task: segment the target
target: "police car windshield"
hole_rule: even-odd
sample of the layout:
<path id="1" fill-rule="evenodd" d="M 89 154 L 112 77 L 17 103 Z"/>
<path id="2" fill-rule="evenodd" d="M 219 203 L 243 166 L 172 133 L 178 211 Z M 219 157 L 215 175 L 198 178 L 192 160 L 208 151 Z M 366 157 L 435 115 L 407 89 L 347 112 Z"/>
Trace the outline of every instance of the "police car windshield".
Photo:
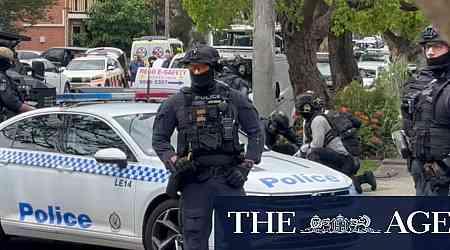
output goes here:
<path id="1" fill-rule="evenodd" d="M 136 114 L 114 117 L 114 118 L 128 133 L 138 145 L 145 154 L 152 156 L 157 156 L 152 148 L 152 130 L 153 124 L 156 114 L 144 113 L 142 114 Z"/>
<path id="2" fill-rule="evenodd" d="M 74 60 L 72 61 L 71 61 L 67 68 L 69 70 L 104 70 L 105 68 L 105 60 Z"/>

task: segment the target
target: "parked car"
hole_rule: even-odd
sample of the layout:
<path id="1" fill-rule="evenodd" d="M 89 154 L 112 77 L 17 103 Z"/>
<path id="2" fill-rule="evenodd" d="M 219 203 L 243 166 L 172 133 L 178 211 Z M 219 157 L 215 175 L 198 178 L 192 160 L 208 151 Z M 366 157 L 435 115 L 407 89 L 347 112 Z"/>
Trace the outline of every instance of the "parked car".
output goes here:
<path id="1" fill-rule="evenodd" d="M 87 48 L 75 47 L 53 47 L 55 48 L 50 48 L 42 54 L 42 57 L 52 62 L 56 65 L 58 66 L 67 67 L 70 61 L 79 56 L 84 54 L 88 49 Z"/>
<path id="2" fill-rule="evenodd" d="M 178 200 L 169 198 L 164 192 L 170 175 L 151 146 L 152 126 L 160 104 L 144 103 L 109 103 L 66 107 L 44 108 L 18 115 L 0 124 L 0 181 L 5 188 L 0 188 L 0 248 L 6 235 L 13 235 L 76 242 L 128 249 L 166 249 L 175 250 L 175 243 L 180 235 L 180 226 L 178 218 Z M 341 196 L 355 194 L 351 179 L 345 175 L 323 165 L 303 159 L 265 151 L 260 164 L 254 167 L 249 176 L 245 186 L 248 195 L 279 196 Z M 246 143 L 246 137 L 242 134 L 241 142 Z"/>
<path id="3" fill-rule="evenodd" d="M 93 48 L 86 51 L 85 54 L 88 55 L 107 55 L 115 57 L 118 60 L 125 72 L 125 76 L 127 83 L 130 79 L 130 78 L 128 70 L 129 66 L 129 62 L 126 53 L 122 50 L 117 48 L 111 47 L 96 47 L 98 48 Z"/>
<path id="4" fill-rule="evenodd" d="M 23 63 L 29 60 L 39 58 L 41 57 L 42 53 L 38 51 L 28 50 L 16 50 L 17 55 L 17 59 L 21 62 Z"/>
<path id="5" fill-rule="evenodd" d="M 44 65 L 44 80 L 47 86 L 56 88 L 56 92 L 59 94 L 62 94 L 64 89 L 64 85 L 66 81 L 66 78 L 63 73 L 64 69 L 63 67 L 58 67 L 54 64 L 48 60 L 43 58 L 39 58 L 35 59 L 27 60 L 23 63 L 31 67 L 33 62 L 42 62 Z"/>
<path id="6" fill-rule="evenodd" d="M 125 71 L 119 62 L 115 57 L 107 55 L 89 55 L 87 56 L 77 58 L 71 61 L 64 72 L 65 77 L 67 78 L 64 87 L 65 92 L 82 88 L 111 87 L 125 87 L 128 85 L 125 77 Z"/>

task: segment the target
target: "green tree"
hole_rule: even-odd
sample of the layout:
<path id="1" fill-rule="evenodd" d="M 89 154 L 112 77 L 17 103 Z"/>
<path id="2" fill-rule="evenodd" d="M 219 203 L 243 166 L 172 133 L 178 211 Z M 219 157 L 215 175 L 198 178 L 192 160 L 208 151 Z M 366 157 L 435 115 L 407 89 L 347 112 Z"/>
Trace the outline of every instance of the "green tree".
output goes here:
<path id="1" fill-rule="evenodd" d="M 50 7 L 55 4 L 55 0 L 0 0 L 0 30 L 9 31 L 15 32 L 20 31 L 16 26 L 16 22 L 20 21 L 33 24 L 40 20 L 46 19 L 46 10 Z"/>
<path id="2" fill-rule="evenodd" d="M 87 22 L 87 32 L 81 34 L 79 38 L 82 46 L 90 47 L 109 46 L 120 48 L 129 52 L 132 44 L 133 38 L 149 34 L 151 27 L 151 12 L 152 8 L 148 2 L 144 0 L 129 0 L 125 1 L 121 0 L 110 0 L 108 1 L 99 1 L 91 8 Z"/>

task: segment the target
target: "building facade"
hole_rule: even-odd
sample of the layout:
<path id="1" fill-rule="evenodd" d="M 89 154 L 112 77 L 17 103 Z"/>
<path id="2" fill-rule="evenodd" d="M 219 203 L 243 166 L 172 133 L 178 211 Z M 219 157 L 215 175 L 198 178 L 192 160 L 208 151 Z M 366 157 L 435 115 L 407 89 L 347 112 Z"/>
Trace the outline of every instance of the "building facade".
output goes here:
<path id="1" fill-rule="evenodd" d="M 55 5 L 48 10 L 48 20 L 32 25 L 24 23 L 19 23 L 25 31 L 21 34 L 31 37 L 33 39 L 28 42 L 24 42 L 19 45 L 19 49 L 35 50 L 40 51 L 44 51 L 51 47 L 55 47 L 78 46 L 76 39 L 76 35 L 84 31 L 85 27 L 84 20 L 88 19 L 88 11 L 97 0 L 57 0 Z"/>

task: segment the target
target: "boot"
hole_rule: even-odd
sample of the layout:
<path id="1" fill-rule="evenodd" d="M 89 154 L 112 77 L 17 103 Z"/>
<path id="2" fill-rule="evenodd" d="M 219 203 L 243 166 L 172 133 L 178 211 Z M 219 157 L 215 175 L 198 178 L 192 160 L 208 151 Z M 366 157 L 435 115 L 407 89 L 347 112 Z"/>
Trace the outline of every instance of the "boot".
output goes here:
<path id="1" fill-rule="evenodd" d="M 357 193 L 360 194 L 363 192 L 361 185 L 360 178 L 362 176 L 352 176 L 353 184 Z"/>
<path id="2" fill-rule="evenodd" d="M 370 185 L 372 191 L 375 191 L 377 187 L 376 179 L 372 171 L 365 171 L 364 174 L 355 177 L 359 180 L 360 184 L 362 184 L 366 183 Z"/>
<path id="3" fill-rule="evenodd" d="M 365 171 L 364 174 L 366 180 L 366 184 L 367 183 L 371 186 L 371 190 L 374 191 L 377 189 L 377 185 L 376 178 L 373 173 L 372 171 Z"/>

